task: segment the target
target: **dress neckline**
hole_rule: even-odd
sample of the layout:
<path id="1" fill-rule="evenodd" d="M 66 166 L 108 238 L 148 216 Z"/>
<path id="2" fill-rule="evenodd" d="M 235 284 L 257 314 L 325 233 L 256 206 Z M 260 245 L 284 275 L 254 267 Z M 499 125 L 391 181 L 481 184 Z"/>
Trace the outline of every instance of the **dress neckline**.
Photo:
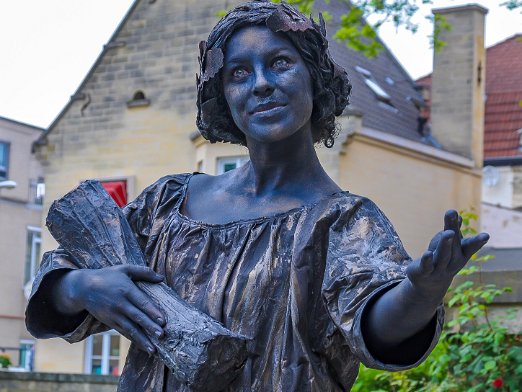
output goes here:
<path id="1" fill-rule="evenodd" d="M 199 172 L 193 172 L 191 173 L 187 173 L 184 184 L 182 186 L 179 199 L 174 209 L 176 216 L 182 220 L 193 225 L 210 228 L 220 228 L 222 229 L 234 226 L 261 223 L 273 220 L 282 219 L 306 210 L 310 210 L 322 202 L 342 195 L 348 195 L 350 191 L 339 191 L 332 193 L 313 202 L 309 203 L 278 213 L 254 218 L 242 219 L 221 223 L 210 223 L 194 219 L 187 216 L 181 212 L 181 208 L 187 196 L 188 185 L 192 177 L 197 174 L 203 174 Z"/>

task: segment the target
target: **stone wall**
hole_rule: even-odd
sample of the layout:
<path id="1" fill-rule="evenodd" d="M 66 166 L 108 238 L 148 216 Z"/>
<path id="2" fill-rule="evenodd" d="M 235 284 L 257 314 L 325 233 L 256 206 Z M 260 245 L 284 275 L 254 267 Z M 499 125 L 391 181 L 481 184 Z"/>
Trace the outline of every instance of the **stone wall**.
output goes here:
<path id="1" fill-rule="evenodd" d="M 0 371 L 0 392 L 96 392 L 114 392 L 117 388 L 118 378 L 111 376 L 101 376 L 68 374 L 44 373 L 20 373 L 4 371 Z"/>
<path id="2" fill-rule="evenodd" d="M 478 165 L 482 165 L 483 155 L 484 106 L 485 88 L 485 58 L 484 37 L 485 15 L 488 9 L 472 4 L 462 6 L 433 10 L 435 16 L 444 17 L 452 29 L 442 30 L 439 38 L 446 44 L 434 57 L 431 93 L 431 110 L 432 130 L 433 134 L 446 150 L 473 159 Z"/>

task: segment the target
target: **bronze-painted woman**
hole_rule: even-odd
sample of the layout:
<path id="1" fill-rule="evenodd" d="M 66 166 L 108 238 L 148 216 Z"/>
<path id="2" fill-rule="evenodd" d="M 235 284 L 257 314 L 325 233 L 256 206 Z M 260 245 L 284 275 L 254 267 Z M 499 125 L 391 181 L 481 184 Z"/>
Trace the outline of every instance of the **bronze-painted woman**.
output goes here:
<path id="1" fill-rule="evenodd" d="M 345 72 L 330 58 L 324 25 L 313 22 L 287 5 L 256 1 L 236 7 L 215 26 L 207 41 L 200 45 L 201 72 L 198 78 L 198 127 L 206 139 L 247 145 L 251 159 L 246 165 L 222 175 L 182 174 L 163 177 L 123 209 L 151 268 L 112 267 L 101 270 L 79 270 L 63 250 L 45 254 L 27 311 L 29 328 L 38 337 L 60 336 L 71 342 L 111 327 L 134 340 L 119 384 L 122 391 L 184 391 L 189 389 L 178 382 L 156 356 L 144 330 L 161 335 L 165 317 L 132 281 L 157 282 L 164 279 L 180 296 L 233 331 L 251 338 L 248 349 L 252 353 L 227 391 L 349 391 L 355 379 L 360 361 L 371 367 L 390 370 L 406 369 L 418 365 L 436 344 L 443 322 L 442 299 L 454 275 L 462 268 L 471 255 L 487 242 L 487 233 L 461 240 L 457 212 L 449 211 L 444 218 L 444 229 L 433 238 L 424 256 L 412 262 L 388 220 L 370 200 L 341 190 L 325 173 L 314 150 L 314 143 L 332 144 L 335 133 L 335 119 L 347 105 L 350 86 Z"/>

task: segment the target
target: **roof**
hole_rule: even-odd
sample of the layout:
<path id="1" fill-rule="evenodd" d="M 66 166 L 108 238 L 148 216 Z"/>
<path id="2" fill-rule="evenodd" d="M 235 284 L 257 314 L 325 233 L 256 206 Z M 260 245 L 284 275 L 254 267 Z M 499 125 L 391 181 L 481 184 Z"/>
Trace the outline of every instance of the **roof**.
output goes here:
<path id="1" fill-rule="evenodd" d="M 44 130 L 43 128 L 33 125 L 22 122 L 12 119 L 6 117 L 0 116 L 0 122 L 2 122 L 14 125 L 21 126 L 26 128 L 30 128 L 37 131 L 43 132 Z"/>
<path id="2" fill-rule="evenodd" d="M 33 145 L 33 149 L 40 144 L 45 144 L 45 138 L 57 125 L 62 118 L 67 112 L 77 97 L 81 96 L 81 92 L 93 75 L 98 67 L 101 63 L 106 52 L 112 48 L 112 44 L 116 42 L 118 36 L 136 8 L 140 0 L 134 0 L 130 7 L 116 28 L 106 45 L 104 45 L 101 52 L 74 93 L 64 107 L 50 125 L 43 133 Z"/>
<path id="3" fill-rule="evenodd" d="M 519 150 L 520 144 L 520 135 L 516 132 L 522 128 L 522 107 L 519 102 L 522 102 L 522 34 L 517 34 L 487 49 L 486 70 L 486 95 L 485 140 L 484 145 L 486 158 L 522 156 L 522 151 Z"/>
<path id="4" fill-rule="evenodd" d="M 517 158 L 522 157 L 522 153 L 520 149 L 520 135 L 517 130 L 522 129 L 522 81 L 522 34 L 517 34 L 488 48 L 486 52 L 486 90 L 484 144 L 484 160 L 495 160 L 499 158 Z M 418 85 L 429 87 L 431 83 L 431 74 L 417 80 Z"/>
<path id="5" fill-rule="evenodd" d="M 336 1 L 324 2 L 324 0 L 319 2 L 315 7 L 334 15 L 333 21 L 327 24 L 330 46 L 330 52 L 337 63 L 345 68 L 353 86 L 349 109 L 361 112 L 363 125 L 365 127 L 424 143 L 422 136 L 417 131 L 417 123 L 419 112 L 413 101 L 422 102 L 422 98 L 416 88 L 415 83 L 384 43 L 378 39 L 384 48 L 375 59 L 370 59 L 338 42 L 332 38 L 338 27 L 338 17 L 346 13 L 348 6 L 342 2 Z M 370 71 L 372 81 L 376 82 L 390 97 L 389 103 L 394 106 L 388 105 L 377 97 L 376 93 L 369 87 L 365 79 L 369 78 L 363 74 L 364 70 Z"/>
<path id="6" fill-rule="evenodd" d="M 333 22 L 328 25 L 330 35 L 330 51 L 335 60 L 347 70 L 351 82 L 353 86 L 350 106 L 347 111 L 355 112 L 357 111 L 363 114 L 363 126 L 419 142 L 424 143 L 422 136 L 417 133 L 417 126 L 418 110 L 411 99 L 413 97 L 415 101 L 423 101 L 415 87 L 415 83 L 383 43 L 384 50 L 374 59 L 368 59 L 363 55 L 347 48 L 343 43 L 336 42 L 331 37 L 336 31 L 335 17 Z M 130 19 L 140 0 L 135 0 L 99 56 L 69 102 L 60 113 L 40 139 L 39 143 L 45 143 L 45 138 L 56 126 L 74 102 L 75 97 L 80 96 L 81 92 L 100 64 L 108 48 L 115 43 L 123 28 Z M 376 94 L 369 88 L 364 75 L 356 69 L 361 68 L 371 72 L 371 80 L 383 89 L 390 98 L 391 107 L 377 98 Z M 328 12 L 332 15 L 340 16 L 346 12 L 348 6 L 340 1 L 330 1 L 326 4 L 323 0 L 317 2 L 317 8 Z"/>

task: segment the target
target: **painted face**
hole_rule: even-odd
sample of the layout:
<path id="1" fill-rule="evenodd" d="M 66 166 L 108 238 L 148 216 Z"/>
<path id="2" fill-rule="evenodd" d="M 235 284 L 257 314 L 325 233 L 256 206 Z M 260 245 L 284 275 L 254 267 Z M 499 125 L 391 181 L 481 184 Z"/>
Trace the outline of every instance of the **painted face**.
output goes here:
<path id="1" fill-rule="evenodd" d="M 251 139 L 261 142 L 269 143 L 283 140 L 306 126 L 311 129 L 311 117 L 313 106 L 313 91 L 311 78 L 308 70 L 298 51 L 284 34 L 273 32 L 265 26 L 250 26 L 239 30 L 232 35 L 228 41 L 225 50 L 224 66 L 222 72 L 224 94 L 235 123 L 246 136 L 247 140 Z"/>

